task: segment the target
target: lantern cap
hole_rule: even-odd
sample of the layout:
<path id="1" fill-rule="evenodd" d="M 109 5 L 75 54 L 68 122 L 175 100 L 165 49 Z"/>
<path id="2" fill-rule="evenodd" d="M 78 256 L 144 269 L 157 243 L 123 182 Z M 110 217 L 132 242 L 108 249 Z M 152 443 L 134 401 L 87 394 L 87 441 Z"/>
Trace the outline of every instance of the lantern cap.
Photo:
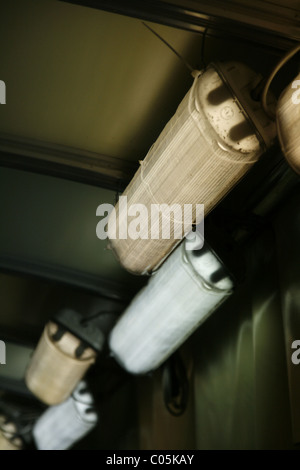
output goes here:
<path id="1" fill-rule="evenodd" d="M 71 309 L 62 309 L 53 317 L 53 321 L 59 326 L 61 330 L 67 330 L 82 341 L 82 342 L 98 352 L 102 351 L 104 346 L 105 338 L 103 333 L 99 327 L 93 323 L 84 321 L 84 316 L 77 312 Z"/>

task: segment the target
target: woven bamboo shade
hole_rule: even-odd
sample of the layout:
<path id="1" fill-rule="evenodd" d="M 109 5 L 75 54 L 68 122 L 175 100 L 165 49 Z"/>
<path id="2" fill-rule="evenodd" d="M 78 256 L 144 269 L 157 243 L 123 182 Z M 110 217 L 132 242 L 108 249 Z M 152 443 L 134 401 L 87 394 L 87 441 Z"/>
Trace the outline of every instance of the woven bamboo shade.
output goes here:
<path id="1" fill-rule="evenodd" d="M 66 332 L 59 341 L 54 341 L 53 336 L 56 332 L 58 328 L 55 323 L 49 322 L 46 326 L 26 372 L 25 380 L 28 387 L 40 400 L 49 405 L 58 404 L 68 398 L 89 367 L 94 363 L 96 356 L 96 352 L 90 348 L 85 349 L 80 358 L 76 358 L 75 352 L 80 344 L 80 340 L 70 333 Z"/>
<path id="2" fill-rule="evenodd" d="M 123 230 L 135 217 L 128 216 L 127 210 L 122 208 L 120 202 L 116 206 L 116 217 L 114 225 L 114 213 L 110 217 L 108 227 L 110 245 L 121 263 L 127 270 L 137 274 L 149 273 L 158 267 L 180 240 L 173 236 L 181 230 L 181 238 L 191 230 L 193 221 L 199 223 L 201 219 L 196 220 L 196 204 L 204 204 L 206 216 L 245 174 L 271 144 L 276 132 L 275 126 L 264 113 L 259 102 L 251 100 L 251 92 L 260 80 L 258 75 L 242 64 L 231 62 L 223 64 L 211 65 L 203 72 L 198 72 L 192 87 L 179 106 L 175 114 L 167 124 L 141 164 L 139 169 L 123 194 L 127 199 L 127 205 L 142 204 L 146 207 L 149 215 L 153 204 L 179 205 L 183 214 L 184 204 L 192 204 L 193 210 L 192 220 L 184 224 L 180 214 L 165 212 L 155 223 L 141 224 L 140 238 L 136 239 L 129 238 L 123 240 L 119 234 L 119 227 Z M 164 239 L 159 229 L 167 218 L 170 223 L 171 230 L 169 239 Z M 158 239 L 153 239 L 151 229 L 155 234 L 160 233 Z"/>
<path id="3" fill-rule="evenodd" d="M 290 166 L 298 173 L 300 173 L 300 94 L 299 90 L 300 80 L 300 75 L 299 73 L 294 82 L 297 86 L 296 80 L 298 80 L 298 89 L 289 85 L 280 96 L 278 103 L 276 115 L 277 115 L 277 122 L 278 134 L 282 150 Z"/>
<path id="4" fill-rule="evenodd" d="M 0 431 L 0 450 L 20 450 L 20 448 L 7 438 L 6 438 L 4 434 Z"/>
<path id="5" fill-rule="evenodd" d="M 7 422 L 6 417 L 2 415 L 0 417 L 0 450 L 20 450 L 22 447 L 22 440 L 18 437 L 16 436 L 17 430 L 16 425 L 12 422 Z"/>

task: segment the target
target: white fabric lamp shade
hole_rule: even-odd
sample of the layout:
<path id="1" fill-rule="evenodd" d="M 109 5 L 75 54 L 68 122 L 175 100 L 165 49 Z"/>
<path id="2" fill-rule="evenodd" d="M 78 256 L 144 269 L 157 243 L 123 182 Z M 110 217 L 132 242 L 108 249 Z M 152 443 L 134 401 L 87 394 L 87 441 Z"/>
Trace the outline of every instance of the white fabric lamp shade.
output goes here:
<path id="1" fill-rule="evenodd" d="M 143 204 L 151 215 L 151 205 L 156 204 L 179 205 L 183 212 L 185 203 L 193 206 L 193 220 L 185 224 L 175 215 L 163 215 L 169 219 L 171 229 L 170 238 L 164 239 L 161 235 L 155 240 L 151 234 L 153 226 L 144 228 L 138 239 L 120 237 L 119 226 L 123 230 L 133 219 L 119 203 L 116 206 L 116 214 L 111 214 L 108 225 L 108 233 L 110 244 L 120 262 L 128 271 L 138 274 L 150 273 L 157 268 L 186 234 L 190 232 L 192 224 L 201 222 L 196 216 L 196 204 L 203 204 L 206 216 L 246 173 L 272 143 L 276 135 L 276 126 L 263 111 L 260 103 L 251 99 L 251 92 L 262 78 L 243 64 L 234 62 L 211 64 L 206 70 L 196 73 L 193 85 L 179 106 L 176 112 L 149 151 L 123 195 L 127 197 L 127 205 Z M 180 239 L 173 234 L 180 229 L 182 233 Z M 160 232 L 159 219 L 157 231 Z"/>
<path id="2" fill-rule="evenodd" d="M 33 430 L 33 435 L 36 446 L 38 450 L 67 450 L 89 433 L 96 425 L 98 420 L 98 416 L 96 412 L 93 408 L 94 402 L 92 395 L 86 389 L 86 383 L 80 382 L 71 396 L 64 402 L 58 405 L 49 407 L 40 417 L 35 424 Z"/>
<path id="3" fill-rule="evenodd" d="M 234 283 L 214 253 L 204 248 L 196 251 L 186 249 L 184 241 L 170 256 L 161 267 L 150 279 L 147 285 L 134 299 L 115 326 L 111 333 L 109 340 L 110 350 L 117 361 L 128 371 L 134 374 L 143 374 L 155 369 L 170 356 L 217 307 L 223 301 L 230 295 Z M 200 241 L 195 239 L 195 247 Z"/>

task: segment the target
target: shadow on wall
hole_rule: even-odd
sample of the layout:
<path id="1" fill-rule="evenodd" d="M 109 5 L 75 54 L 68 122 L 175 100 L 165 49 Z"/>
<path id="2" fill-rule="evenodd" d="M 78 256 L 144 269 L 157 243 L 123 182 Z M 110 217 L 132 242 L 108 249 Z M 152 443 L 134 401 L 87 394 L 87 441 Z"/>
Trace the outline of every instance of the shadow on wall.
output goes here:
<path id="1" fill-rule="evenodd" d="M 293 447 L 290 409 L 289 404 L 288 382 L 280 294 L 278 280 L 278 267 L 276 258 L 274 234 L 271 229 L 267 231 L 249 247 L 247 255 L 248 274 L 245 281 L 231 298 L 193 335 L 193 346 L 195 358 L 195 408 L 197 449 L 287 449 Z"/>

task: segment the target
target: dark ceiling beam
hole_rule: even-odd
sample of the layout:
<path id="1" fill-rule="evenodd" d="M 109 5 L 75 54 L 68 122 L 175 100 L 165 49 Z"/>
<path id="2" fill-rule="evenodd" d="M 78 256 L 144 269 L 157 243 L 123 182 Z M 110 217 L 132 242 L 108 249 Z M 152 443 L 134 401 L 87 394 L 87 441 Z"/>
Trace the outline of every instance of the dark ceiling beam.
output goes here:
<path id="1" fill-rule="evenodd" d="M 121 159 L 105 155 L 67 147 L 47 143 L 29 139 L 23 139 L 16 136 L 8 136 L 0 133 L 0 166 L 28 171 L 62 178 L 80 182 L 120 192 L 124 190 L 137 169 L 137 164 Z"/>
<path id="2" fill-rule="evenodd" d="M 32 262 L 29 260 L 14 256 L 0 255 L 0 273 L 29 276 L 38 279 L 65 285 L 82 290 L 101 297 L 118 301 L 128 303 L 136 293 L 145 283 L 145 278 L 137 278 L 133 286 L 130 282 L 120 282 L 74 269 L 69 268 L 55 264 L 42 263 Z"/>
<path id="3" fill-rule="evenodd" d="M 0 390 L 4 392 L 8 392 L 10 398 L 11 398 L 11 394 L 14 394 L 18 396 L 30 398 L 33 402 L 37 401 L 37 400 L 27 387 L 23 379 L 20 379 L 20 380 L 4 376 L 0 376 Z M 0 410 L 1 408 L 1 404 L 5 405 L 5 401 L 2 403 L 0 403 Z"/>
<path id="4" fill-rule="evenodd" d="M 250 0 L 245 4 L 238 3 L 233 0 L 202 0 L 201 2 L 193 0 L 177 0 L 172 3 L 164 0 L 61 0 L 65 2 L 141 19 L 195 32 L 203 32 L 203 28 L 211 28 L 217 35 L 221 33 L 226 36 L 240 38 L 249 42 L 281 50 L 288 50 L 295 42 L 300 41 L 300 28 L 296 13 L 293 9 L 255 0 Z"/>

